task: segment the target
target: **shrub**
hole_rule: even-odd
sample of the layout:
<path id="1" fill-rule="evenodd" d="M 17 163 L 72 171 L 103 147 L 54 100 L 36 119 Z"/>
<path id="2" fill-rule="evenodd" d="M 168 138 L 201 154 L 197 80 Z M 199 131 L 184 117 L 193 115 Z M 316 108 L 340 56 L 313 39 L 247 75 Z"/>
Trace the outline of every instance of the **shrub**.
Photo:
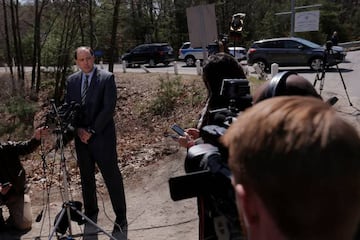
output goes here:
<path id="1" fill-rule="evenodd" d="M 175 107 L 175 105 L 179 97 L 183 94 L 184 90 L 183 86 L 182 86 L 180 77 L 178 76 L 177 76 L 172 79 L 171 80 L 168 74 L 165 79 L 161 77 L 159 78 L 160 84 L 158 92 L 156 97 L 150 104 L 150 110 L 154 115 L 167 116 Z"/>
<path id="2" fill-rule="evenodd" d="M 33 121 L 36 110 L 35 104 L 29 101 L 22 97 L 18 96 L 8 98 L 5 103 L 0 107 L 0 111 L 2 116 L 0 128 L 0 136 L 5 134 L 12 135 L 16 135 L 16 138 L 26 136 L 27 134 L 27 130 L 32 129 L 33 125 Z"/>

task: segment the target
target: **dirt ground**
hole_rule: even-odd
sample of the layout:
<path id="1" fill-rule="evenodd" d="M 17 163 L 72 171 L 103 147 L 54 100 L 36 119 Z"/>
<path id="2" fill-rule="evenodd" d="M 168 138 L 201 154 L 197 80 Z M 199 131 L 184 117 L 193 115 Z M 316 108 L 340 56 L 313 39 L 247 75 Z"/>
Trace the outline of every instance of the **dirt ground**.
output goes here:
<path id="1" fill-rule="evenodd" d="M 115 117 L 118 139 L 118 147 L 119 163 L 124 179 L 129 227 L 128 235 L 129 239 L 196 239 L 198 222 L 196 204 L 196 199 L 191 199 L 175 202 L 171 199 L 168 184 L 169 177 L 184 174 L 183 166 L 185 155 L 185 149 L 179 148 L 178 144 L 165 135 L 171 131 L 169 127 L 176 122 L 185 127 L 192 126 L 203 102 L 192 100 L 193 91 L 199 92 L 203 87 L 200 76 L 189 76 L 181 77 L 181 96 L 174 102 L 175 108 L 163 116 L 152 115 L 149 110 L 163 89 L 160 87 L 161 81 L 174 82 L 178 77 L 165 74 L 143 74 L 117 73 L 118 101 Z M 0 233 L 0 240 L 25 239 L 59 239 L 54 229 L 55 216 L 63 209 L 63 203 L 69 200 L 82 201 L 79 174 L 76 164 L 75 150 L 72 142 L 64 148 L 64 159 L 59 151 L 49 150 L 56 140 L 56 135 L 52 134 L 37 152 L 24 159 L 23 164 L 26 170 L 31 187 L 31 193 L 33 216 L 34 222 L 30 231 L 22 235 L 12 233 Z M 98 198 L 100 210 L 98 220 L 98 226 L 110 234 L 113 227 L 114 216 L 109 198 L 101 174 L 97 173 Z M 35 118 L 35 126 L 42 122 L 49 106 L 44 99 L 39 101 L 41 110 Z M 83 226 L 73 222 L 71 229 L 74 239 L 82 239 L 81 235 Z M 67 178 L 64 182 L 64 168 L 59 168 L 60 162 L 65 162 Z M 107 235 L 99 232 L 99 239 L 110 239 Z M 40 222 L 35 220 L 42 211 L 42 216 Z M 67 182 L 71 187 L 65 188 Z"/>
<path id="2" fill-rule="evenodd" d="M 147 103 L 159 94 L 159 78 L 168 78 L 168 76 L 153 74 L 126 74 L 118 73 L 117 77 L 118 81 L 118 104 L 115 118 L 117 123 L 119 163 L 124 179 L 127 204 L 129 228 L 128 236 L 130 240 L 146 240 L 150 239 L 163 240 L 197 239 L 198 233 L 198 222 L 196 204 L 196 199 L 189 199 L 175 202 L 171 199 L 167 180 L 171 177 L 184 174 L 183 165 L 186 152 L 169 138 L 163 136 L 169 131 L 169 126 L 176 122 L 185 127 L 189 127 L 193 124 L 192 119 L 196 119 L 203 103 L 178 101 L 175 105 L 175 110 L 164 117 L 154 116 L 145 111 L 150 107 Z M 34 222 L 32 230 L 25 234 L 15 237 L 0 233 L 0 240 L 24 239 L 59 239 L 54 232 L 54 218 L 62 209 L 62 203 L 68 198 L 81 201 L 81 190 L 73 147 L 70 143 L 65 150 L 67 181 L 63 181 L 63 173 L 59 167 L 60 158 L 59 153 L 50 152 L 41 160 L 41 150 L 23 162 L 32 185 L 31 196 Z M 98 225 L 108 233 L 112 231 L 114 216 L 110 202 L 100 172 L 97 176 L 99 206 L 100 210 Z M 339 100 L 335 107 L 341 115 L 358 128 L 360 112 L 356 107 L 349 106 L 345 97 L 331 89 L 322 93 L 325 99 L 332 96 L 337 96 Z M 188 95 L 196 95 L 198 90 L 202 85 L 201 79 L 197 76 L 186 76 L 181 79 L 186 88 L 186 96 L 180 96 L 179 99 L 186 100 Z M 73 222 L 71 229 L 74 235 L 82 233 L 82 227 Z M 70 186 L 68 195 L 63 193 L 64 182 L 69 182 Z M 353 106 L 360 106 L 360 99 L 352 98 Z M 99 232 L 99 240 L 110 238 L 104 234 Z M 42 210 L 43 214 L 41 220 L 37 223 L 36 218 Z M 73 239 L 83 239 L 77 236 Z"/>
<path id="3" fill-rule="evenodd" d="M 182 239 L 196 239 L 198 222 L 197 217 L 196 203 L 195 199 L 191 199 L 175 202 L 171 200 L 168 184 L 168 179 L 173 176 L 180 175 L 183 173 L 183 167 L 184 151 L 174 144 L 170 142 L 168 146 L 179 151 L 143 168 L 139 168 L 131 177 L 129 177 L 124 180 L 127 204 L 129 227 L 128 237 L 133 240 L 138 239 L 167 239 L 171 240 Z M 35 237 L 40 237 L 40 239 L 49 239 L 54 230 L 54 216 L 62 210 L 62 203 L 59 188 L 54 187 L 51 200 L 49 205 L 50 217 L 44 213 L 43 218 L 44 222 L 35 222 L 31 231 L 21 237 L 21 239 L 35 239 Z M 111 233 L 113 225 L 114 216 L 111 205 L 106 191 L 103 187 L 102 177 L 98 174 L 98 183 L 99 187 L 98 194 L 100 212 L 99 214 L 98 225 L 108 233 Z M 33 191 L 33 207 L 34 219 L 42 211 L 41 199 Z M 81 200 L 79 185 L 75 185 L 73 191 L 73 200 Z M 74 223 L 72 227 L 72 234 L 82 233 L 82 227 Z M 99 240 L 110 238 L 103 233 L 99 233 Z M 57 239 L 56 234 L 50 239 Z M 82 239 L 80 236 L 73 239 Z"/>

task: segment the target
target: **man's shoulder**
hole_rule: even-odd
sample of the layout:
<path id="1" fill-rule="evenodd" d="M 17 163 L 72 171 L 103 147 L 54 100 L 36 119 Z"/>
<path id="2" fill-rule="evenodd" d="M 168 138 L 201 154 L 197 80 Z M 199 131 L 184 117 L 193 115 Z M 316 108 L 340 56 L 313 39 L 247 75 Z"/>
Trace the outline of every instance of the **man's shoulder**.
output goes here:
<path id="1" fill-rule="evenodd" d="M 97 72 L 99 75 L 106 76 L 112 76 L 113 74 L 113 73 L 106 70 L 97 68 Z"/>
<path id="2" fill-rule="evenodd" d="M 80 73 L 82 72 L 78 71 L 76 72 L 75 72 L 68 76 L 68 80 L 71 81 L 69 80 L 75 79 L 81 75 Z"/>

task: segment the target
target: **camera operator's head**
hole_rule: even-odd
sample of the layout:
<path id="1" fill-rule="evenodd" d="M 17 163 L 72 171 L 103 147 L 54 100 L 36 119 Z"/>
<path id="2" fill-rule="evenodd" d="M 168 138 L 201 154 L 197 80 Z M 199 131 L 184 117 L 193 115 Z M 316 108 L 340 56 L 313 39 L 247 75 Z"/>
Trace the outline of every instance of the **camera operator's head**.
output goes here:
<path id="1" fill-rule="evenodd" d="M 228 97 L 221 94 L 222 85 L 224 79 L 246 79 L 245 74 L 240 64 L 230 55 L 226 53 L 218 53 L 213 55 L 209 56 L 207 63 L 203 66 L 203 80 L 208 92 L 207 102 L 205 107 L 198 122 L 197 127 L 199 129 L 206 125 L 212 124 L 212 117 L 210 111 L 229 107 L 229 101 Z"/>
<path id="2" fill-rule="evenodd" d="M 355 128 L 339 117 L 330 105 L 314 97 L 292 96 L 281 96 L 265 100 L 244 111 L 230 127 L 222 138 L 222 142 L 229 150 L 229 163 L 232 173 L 239 213 L 243 217 L 251 240 L 262 239 L 321 239 L 352 239 L 360 218 L 360 139 Z"/>
<path id="3" fill-rule="evenodd" d="M 294 72 L 288 71 L 284 72 L 281 72 L 276 75 L 270 80 L 262 84 L 256 91 L 253 96 L 253 102 L 254 104 L 266 99 L 277 96 L 288 96 L 293 95 L 308 96 L 312 96 L 317 98 L 322 99 L 322 98 L 317 92 L 312 84 L 308 80 Z"/>
<path id="4" fill-rule="evenodd" d="M 219 53 L 210 56 L 207 63 L 203 68 L 203 80 L 208 91 L 209 105 L 209 109 L 215 109 L 228 106 L 228 101 L 225 97 L 220 95 L 221 88 L 223 79 L 237 79 L 235 78 L 247 79 L 242 68 L 235 58 L 230 55 L 226 53 Z"/>

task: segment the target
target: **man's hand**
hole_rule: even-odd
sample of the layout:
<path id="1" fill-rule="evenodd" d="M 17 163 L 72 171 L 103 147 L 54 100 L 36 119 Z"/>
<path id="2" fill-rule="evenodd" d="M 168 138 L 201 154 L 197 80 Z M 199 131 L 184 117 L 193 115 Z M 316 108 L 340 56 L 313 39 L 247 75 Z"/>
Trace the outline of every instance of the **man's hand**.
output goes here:
<path id="1" fill-rule="evenodd" d="M 198 129 L 194 128 L 189 128 L 185 130 L 185 135 L 178 138 L 178 143 L 179 141 L 180 146 L 187 148 L 189 148 L 194 145 L 195 145 L 195 140 L 200 137 L 200 132 Z"/>
<path id="2" fill-rule="evenodd" d="M 49 135 L 49 130 L 47 126 L 42 126 L 44 127 L 40 127 L 35 130 L 33 137 L 38 140 L 41 140 L 42 137 L 45 137 Z"/>
<path id="3" fill-rule="evenodd" d="M 12 186 L 12 184 L 10 183 L 6 183 L 8 184 L 0 184 L 0 194 L 2 195 L 6 195 Z"/>
<path id="4" fill-rule="evenodd" d="M 88 142 L 92 135 L 93 134 L 87 131 L 87 130 L 83 128 L 79 128 L 77 131 L 77 133 L 80 139 L 83 143 L 88 144 Z"/>

